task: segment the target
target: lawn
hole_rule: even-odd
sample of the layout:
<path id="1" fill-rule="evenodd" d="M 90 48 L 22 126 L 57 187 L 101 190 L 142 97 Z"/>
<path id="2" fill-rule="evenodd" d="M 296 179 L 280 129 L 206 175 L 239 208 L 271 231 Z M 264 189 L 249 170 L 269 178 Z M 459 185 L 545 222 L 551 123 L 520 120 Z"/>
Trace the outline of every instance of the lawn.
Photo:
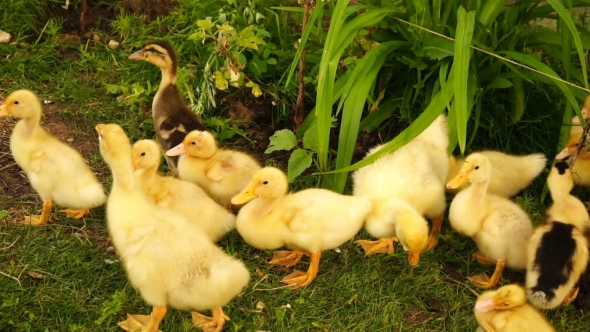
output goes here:
<path id="1" fill-rule="evenodd" d="M 477 290 L 467 282 L 467 276 L 492 271 L 491 267 L 479 265 L 471 256 L 476 248 L 473 241 L 454 232 L 445 219 L 439 247 L 422 255 L 419 266 L 412 268 L 407 264 L 407 256 L 399 245 L 394 254 L 365 257 L 361 248 L 350 241 L 339 248 L 323 253 L 318 278 L 304 290 L 292 291 L 278 281 L 291 270 L 268 265 L 272 252 L 258 250 L 247 245 L 235 230 L 218 243 L 226 251 L 244 261 L 251 273 L 251 283 L 223 310 L 231 318 L 224 331 L 475 331 L 478 325 L 472 313 Z M 128 314 L 148 314 L 151 310 L 129 284 L 106 231 L 104 207 L 97 208 L 83 220 L 68 219 L 54 208 L 51 223 L 43 227 L 30 227 L 19 223 L 23 216 L 40 212 L 42 203 L 11 157 L 8 142 L 15 120 L 2 118 L 0 122 L 0 294 L 0 331 L 120 331 L 116 324 Z M 150 64 L 127 60 L 127 56 L 152 38 L 167 38 L 170 30 L 149 28 L 134 37 L 118 35 L 100 20 L 89 22 L 97 27 L 86 36 L 69 27 L 78 15 L 62 16 L 65 20 L 51 20 L 38 31 L 19 34 L 17 43 L 0 46 L 0 101 L 17 88 L 31 89 L 45 101 L 43 124 L 50 131 L 82 152 L 108 189 L 112 180 L 108 168 L 98 152 L 94 126 L 99 123 L 116 122 L 124 128 L 133 141 L 154 136 L 150 110 L 151 99 L 159 83 L 159 71 Z M 268 165 L 277 165 L 286 169 L 288 156 L 280 152 L 264 153 L 273 131 L 290 127 L 275 96 L 253 97 L 248 89 L 232 89 L 216 96 L 217 108 L 205 108 L 202 115 L 207 125 L 221 137 L 223 145 L 251 152 Z M 527 92 L 527 111 L 518 125 L 496 125 L 482 122 L 483 132 L 474 138 L 469 150 L 498 149 L 514 153 L 545 152 L 550 159 L 555 153 L 562 118 L 546 110 L 563 106 L 559 90 L 534 85 Z M 558 331 L 589 331 L 590 315 L 573 305 L 544 312 Z M 541 223 L 548 200 L 540 202 L 547 170 L 514 200 L 528 211 L 536 224 Z M 356 160 L 371 146 L 389 140 L 409 124 L 408 117 L 394 117 L 382 136 L 363 133 Z M 160 327 L 164 331 L 192 331 L 190 313 L 171 309 Z M 194 58 L 181 57 L 181 90 L 195 91 L 193 77 L 200 75 Z M 317 177 L 307 170 L 291 187 L 296 190 L 316 185 Z M 524 272 L 506 270 L 500 284 L 523 281 Z M 118 25 L 135 24 L 132 16 L 119 15 L 113 25 L 117 31 L 125 30 Z M 482 118 L 496 117 L 496 124 L 509 123 L 483 109 Z M 119 48 L 111 49 L 106 45 L 114 37 L 122 42 Z M 192 105 L 200 98 L 185 92 Z M 370 238 L 362 230 L 355 239 Z M 306 260 L 297 269 L 305 270 Z"/>

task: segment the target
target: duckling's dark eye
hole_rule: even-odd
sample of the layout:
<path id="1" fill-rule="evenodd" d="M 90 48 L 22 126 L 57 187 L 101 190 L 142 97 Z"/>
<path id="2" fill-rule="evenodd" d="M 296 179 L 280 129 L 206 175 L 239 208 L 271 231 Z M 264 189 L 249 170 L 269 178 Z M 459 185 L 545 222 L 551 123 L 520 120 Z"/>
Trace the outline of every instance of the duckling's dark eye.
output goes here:
<path id="1" fill-rule="evenodd" d="M 268 184 L 268 181 L 264 181 L 263 184 L 266 185 Z"/>
<path id="2" fill-rule="evenodd" d="M 196 142 L 192 141 L 194 142 L 191 142 L 192 145 L 196 145 Z"/>
<path id="3" fill-rule="evenodd" d="M 19 104 L 19 101 L 14 101 L 14 104 L 17 105 Z"/>
<path id="4" fill-rule="evenodd" d="M 478 170 L 479 168 L 479 166 L 475 166 L 475 170 Z"/>
<path id="5" fill-rule="evenodd" d="M 145 152 L 143 152 L 142 151 L 141 156 L 145 156 Z"/>

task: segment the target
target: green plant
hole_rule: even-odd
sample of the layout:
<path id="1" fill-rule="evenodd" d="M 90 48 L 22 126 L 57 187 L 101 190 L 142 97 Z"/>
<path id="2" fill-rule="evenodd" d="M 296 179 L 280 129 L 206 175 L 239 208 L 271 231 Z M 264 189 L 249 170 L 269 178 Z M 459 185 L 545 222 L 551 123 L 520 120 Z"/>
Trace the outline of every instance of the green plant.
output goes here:
<path id="1" fill-rule="evenodd" d="M 288 163 L 287 171 L 288 178 L 291 183 L 304 171 L 312 165 L 314 155 L 318 152 L 317 132 L 314 130 L 308 130 L 302 140 L 303 148 L 300 148 L 298 141 L 294 133 L 288 129 L 283 129 L 275 132 L 270 138 L 270 143 L 265 153 L 269 154 L 275 151 L 285 150 L 288 151 L 294 149 L 291 154 Z"/>

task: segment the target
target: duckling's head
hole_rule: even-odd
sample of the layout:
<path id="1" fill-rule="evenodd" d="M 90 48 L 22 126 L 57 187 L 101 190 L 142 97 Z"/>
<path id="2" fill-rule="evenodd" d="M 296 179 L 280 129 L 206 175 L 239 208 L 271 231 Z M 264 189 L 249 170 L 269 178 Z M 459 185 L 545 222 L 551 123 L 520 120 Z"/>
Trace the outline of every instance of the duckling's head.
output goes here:
<path id="1" fill-rule="evenodd" d="M 288 179 L 285 173 L 280 169 L 273 167 L 265 167 L 258 171 L 247 186 L 238 194 L 231 199 L 231 203 L 237 205 L 242 205 L 256 198 L 273 199 L 282 197 L 288 192 Z"/>
<path id="2" fill-rule="evenodd" d="M 475 310 L 482 312 L 485 312 L 493 310 L 506 310 L 526 304 L 526 295 L 525 290 L 520 286 L 515 284 L 511 284 L 502 287 L 496 290 L 494 296 L 490 299 L 480 300 L 476 302 Z"/>
<path id="3" fill-rule="evenodd" d="M 141 50 L 131 54 L 128 58 L 132 60 L 143 60 L 151 63 L 159 67 L 163 71 L 169 71 L 175 77 L 178 65 L 177 56 L 173 46 L 169 42 L 162 40 L 158 40 L 146 44 Z"/>
<path id="4" fill-rule="evenodd" d="M 579 132 L 574 134 L 570 136 L 563 150 L 557 155 L 556 155 L 555 159 L 564 159 L 575 153 L 575 152 L 577 148 L 581 137 L 583 133 Z M 587 150 L 583 149 L 582 149 L 579 156 L 583 158 L 584 152 Z M 586 155 L 589 153 L 585 153 Z"/>
<path id="5" fill-rule="evenodd" d="M 99 144 L 100 152 L 106 162 L 110 164 L 114 161 L 126 158 L 131 154 L 131 146 L 129 138 L 121 127 L 116 124 L 98 124 L 95 128 L 99 136 Z"/>
<path id="6" fill-rule="evenodd" d="M 165 152 L 167 156 L 176 156 L 184 154 L 188 154 L 190 156 L 200 158 L 210 158 L 217 150 L 217 143 L 214 137 L 210 132 L 195 130 L 186 135 L 182 143 L 171 149 Z"/>
<path id="7" fill-rule="evenodd" d="M 396 226 L 396 236 L 402 246 L 408 255 L 408 261 L 411 266 L 415 266 L 419 264 L 419 255 L 427 249 L 428 241 L 428 225 L 425 219 L 413 210 L 414 213 L 409 212 L 398 215 Z"/>
<path id="8" fill-rule="evenodd" d="M 553 196 L 557 195 L 560 193 L 567 194 L 571 191 L 574 186 L 574 183 L 571 170 L 567 162 L 562 161 L 556 163 L 551 170 L 547 180 L 548 187 Z"/>
<path id="9" fill-rule="evenodd" d="M 23 119 L 32 118 L 41 114 L 41 105 L 37 96 L 32 92 L 28 90 L 17 90 L 9 95 L 0 106 L 0 116 L 11 116 Z"/>
<path id="10" fill-rule="evenodd" d="M 460 187 L 466 183 L 480 183 L 489 179 L 491 174 L 491 165 L 489 159 L 484 155 L 477 153 L 473 153 L 467 157 L 459 173 L 451 180 L 446 185 L 448 189 L 455 189 Z"/>
<path id="11" fill-rule="evenodd" d="M 134 170 L 143 169 L 148 169 L 153 168 L 158 166 L 161 160 L 161 154 L 160 149 L 158 145 L 155 141 L 151 140 L 143 139 L 145 140 L 140 140 L 134 143 L 132 149 L 132 164 Z"/>

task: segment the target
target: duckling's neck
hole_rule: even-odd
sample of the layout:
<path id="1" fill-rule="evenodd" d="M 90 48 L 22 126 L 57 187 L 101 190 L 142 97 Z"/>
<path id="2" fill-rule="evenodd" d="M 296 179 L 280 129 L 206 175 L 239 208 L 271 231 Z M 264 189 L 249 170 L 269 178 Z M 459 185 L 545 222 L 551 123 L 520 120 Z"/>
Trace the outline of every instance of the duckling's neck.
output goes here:
<path id="1" fill-rule="evenodd" d="M 155 179 L 157 171 L 157 166 L 147 168 L 143 169 L 139 169 L 135 171 L 134 171 L 136 176 L 134 177 L 137 179 L 141 179 L 140 181 L 144 182 L 144 184 L 150 184 Z"/>
<path id="2" fill-rule="evenodd" d="M 134 189 L 135 183 L 133 174 L 133 170 L 131 160 L 131 154 L 123 156 L 117 158 L 111 162 L 111 170 L 113 178 L 113 191 L 117 188 L 122 189 L 128 191 Z"/>
<path id="3" fill-rule="evenodd" d="M 162 79 L 160 84 L 159 89 L 163 89 L 171 85 L 176 85 L 177 83 L 177 78 L 176 71 L 171 67 L 163 67 L 165 68 L 161 68 Z"/>
<path id="4" fill-rule="evenodd" d="M 40 114 L 36 115 L 31 116 L 33 117 L 28 118 L 24 118 L 20 121 L 25 125 L 23 127 L 22 134 L 24 138 L 28 138 L 32 136 L 33 135 L 40 124 Z"/>

